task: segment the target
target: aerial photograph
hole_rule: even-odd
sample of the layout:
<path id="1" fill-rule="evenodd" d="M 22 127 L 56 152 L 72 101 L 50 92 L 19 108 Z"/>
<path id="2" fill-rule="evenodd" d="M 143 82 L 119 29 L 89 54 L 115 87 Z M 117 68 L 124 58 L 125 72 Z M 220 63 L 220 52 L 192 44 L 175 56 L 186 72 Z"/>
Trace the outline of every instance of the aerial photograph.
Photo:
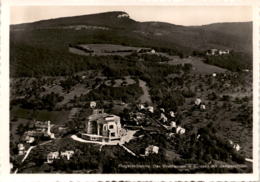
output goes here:
<path id="1" fill-rule="evenodd" d="M 253 173 L 253 84 L 252 8 L 245 6 L 127 6 L 14 6 L 10 10 L 10 130 L 10 171 L 13 175 L 17 173 L 106 174 L 154 173 L 161 174 Z"/>

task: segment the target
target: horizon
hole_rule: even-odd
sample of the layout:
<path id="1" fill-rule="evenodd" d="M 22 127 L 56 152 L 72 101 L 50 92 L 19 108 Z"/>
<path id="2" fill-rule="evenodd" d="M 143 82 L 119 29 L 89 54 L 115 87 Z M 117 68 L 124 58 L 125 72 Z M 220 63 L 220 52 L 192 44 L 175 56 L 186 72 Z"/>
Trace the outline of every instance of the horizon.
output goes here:
<path id="1" fill-rule="evenodd" d="M 136 21 L 143 22 L 163 22 L 177 25 L 188 26 L 198 26 L 211 24 L 218 23 L 233 23 L 252 22 L 252 11 L 251 7 L 245 6 L 238 6 L 234 7 L 224 6 L 216 6 L 212 7 L 202 6 L 173 6 L 169 7 L 163 6 L 137 6 L 126 7 L 116 6 L 103 6 L 105 7 L 89 6 L 82 7 L 74 6 L 16 6 L 11 8 L 10 25 L 14 25 L 28 23 L 33 23 L 39 21 L 69 17 L 80 16 L 103 13 L 116 11 L 120 11 L 125 12 L 129 14 L 130 18 Z"/>

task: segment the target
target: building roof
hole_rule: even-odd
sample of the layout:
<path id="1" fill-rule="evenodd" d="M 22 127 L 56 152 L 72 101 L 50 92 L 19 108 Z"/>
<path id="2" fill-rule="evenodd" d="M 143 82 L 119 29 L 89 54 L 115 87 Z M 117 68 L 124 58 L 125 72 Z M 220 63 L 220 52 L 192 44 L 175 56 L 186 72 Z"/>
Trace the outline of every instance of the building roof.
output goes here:
<path id="1" fill-rule="evenodd" d="M 97 121 L 99 123 L 106 123 L 116 121 L 117 121 L 121 118 L 118 116 L 105 113 L 101 113 L 103 114 L 93 114 L 88 117 L 88 120 L 91 121 Z"/>

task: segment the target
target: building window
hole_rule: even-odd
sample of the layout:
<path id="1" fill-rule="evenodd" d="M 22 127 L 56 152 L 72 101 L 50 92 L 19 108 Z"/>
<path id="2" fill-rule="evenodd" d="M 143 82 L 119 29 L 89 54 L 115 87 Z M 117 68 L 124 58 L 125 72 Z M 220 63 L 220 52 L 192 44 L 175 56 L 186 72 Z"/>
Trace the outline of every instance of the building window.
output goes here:
<path id="1" fill-rule="evenodd" d="M 109 125 L 109 129 L 113 129 L 115 127 L 113 125 Z"/>
<path id="2" fill-rule="evenodd" d="M 115 137 L 115 132 L 112 132 L 111 135 L 111 137 Z"/>

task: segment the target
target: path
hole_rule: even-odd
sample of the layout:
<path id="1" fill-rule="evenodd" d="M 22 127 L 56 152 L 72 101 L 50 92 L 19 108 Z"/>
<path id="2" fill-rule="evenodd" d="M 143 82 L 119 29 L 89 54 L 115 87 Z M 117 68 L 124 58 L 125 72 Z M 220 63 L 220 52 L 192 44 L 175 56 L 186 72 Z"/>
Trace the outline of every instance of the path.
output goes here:
<path id="1" fill-rule="evenodd" d="M 150 94 L 149 93 L 149 88 L 147 86 L 145 81 L 139 79 L 139 87 L 141 87 L 143 91 L 143 95 L 141 97 L 140 95 L 139 101 L 140 99 L 141 103 L 147 103 L 145 102 L 150 103 L 152 103 Z"/>
<path id="2" fill-rule="evenodd" d="M 35 148 L 35 146 L 31 146 L 27 151 L 26 154 L 22 160 L 22 164 L 24 162 L 30 153 L 33 148 Z"/>
<path id="3" fill-rule="evenodd" d="M 119 145 L 129 153 L 134 156 L 136 156 L 136 154 L 132 151 L 122 144 Z"/>
<path id="4" fill-rule="evenodd" d="M 33 148 L 34 150 L 34 148 L 38 146 L 31 146 L 27 151 L 25 156 L 24 157 L 21 162 L 21 164 L 27 159 L 29 155 Z M 40 144 L 38 145 L 44 145 L 49 143 L 53 141 L 54 140 L 49 140 L 51 141 L 47 141 Z M 19 169 L 17 168 L 14 173 L 15 175 L 17 173 Z"/>
<path id="5" fill-rule="evenodd" d="M 84 143 L 89 143 L 103 145 L 123 145 L 124 143 L 128 143 L 130 140 L 134 138 L 134 134 L 138 131 L 136 130 L 128 130 L 126 133 L 126 135 L 122 136 L 120 140 L 118 140 L 107 142 L 92 141 L 83 139 L 79 137 L 76 135 L 72 135 L 71 138 L 76 141 Z"/>
<path id="6" fill-rule="evenodd" d="M 245 158 L 246 161 L 249 162 L 253 163 L 253 159 Z"/>

